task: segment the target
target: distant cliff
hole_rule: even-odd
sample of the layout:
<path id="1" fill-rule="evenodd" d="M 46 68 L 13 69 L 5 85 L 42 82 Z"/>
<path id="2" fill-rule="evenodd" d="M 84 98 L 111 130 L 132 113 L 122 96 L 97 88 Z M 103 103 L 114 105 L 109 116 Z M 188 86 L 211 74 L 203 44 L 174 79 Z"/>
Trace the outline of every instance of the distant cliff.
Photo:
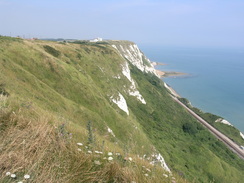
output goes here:
<path id="1" fill-rule="evenodd" d="M 154 67 L 150 60 L 144 55 L 135 43 L 128 41 L 110 41 L 108 42 L 112 45 L 111 46 L 118 50 L 119 54 L 123 57 L 127 59 L 130 63 L 134 65 L 140 70 L 147 73 L 149 72 L 154 74 L 157 75 L 155 71 Z"/>

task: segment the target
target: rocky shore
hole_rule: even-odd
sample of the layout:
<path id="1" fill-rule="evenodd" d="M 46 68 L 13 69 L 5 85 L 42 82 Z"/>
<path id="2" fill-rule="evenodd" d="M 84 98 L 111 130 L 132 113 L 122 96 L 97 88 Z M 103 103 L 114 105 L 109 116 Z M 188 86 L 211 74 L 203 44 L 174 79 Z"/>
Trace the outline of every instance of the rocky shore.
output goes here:
<path id="1" fill-rule="evenodd" d="M 169 77 L 179 77 L 177 76 L 189 75 L 186 73 L 171 71 L 165 71 L 157 70 L 155 67 L 155 66 L 160 65 L 168 65 L 164 63 L 154 62 L 152 62 L 153 67 L 154 66 L 156 73 L 160 78 Z"/>

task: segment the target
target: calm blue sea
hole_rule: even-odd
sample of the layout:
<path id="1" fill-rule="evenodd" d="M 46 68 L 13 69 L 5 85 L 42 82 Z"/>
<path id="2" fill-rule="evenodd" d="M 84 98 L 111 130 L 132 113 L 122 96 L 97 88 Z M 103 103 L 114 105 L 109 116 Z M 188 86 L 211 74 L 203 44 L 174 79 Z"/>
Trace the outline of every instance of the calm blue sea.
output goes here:
<path id="1" fill-rule="evenodd" d="M 183 72 L 189 74 L 188 76 L 167 78 L 162 79 L 177 91 L 181 96 L 189 99 L 193 106 L 197 107 L 206 112 L 210 112 L 221 116 L 230 122 L 241 131 L 244 132 L 244 49 L 233 49 L 187 48 L 183 48 L 156 46 L 139 46 L 151 61 L 155 61 L 168 64 L 163 66 L 157 66 L 158 70 Z"/>

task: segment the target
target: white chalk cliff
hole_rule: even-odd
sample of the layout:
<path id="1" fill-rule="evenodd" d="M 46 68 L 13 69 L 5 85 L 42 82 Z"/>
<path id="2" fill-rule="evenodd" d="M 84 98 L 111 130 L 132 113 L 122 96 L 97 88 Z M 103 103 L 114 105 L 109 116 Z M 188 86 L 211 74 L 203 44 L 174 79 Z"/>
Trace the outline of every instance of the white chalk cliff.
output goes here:
<path id="1" fill-rule="evenodd" d="M 118 98 L 116 98 L 113 96 L 110 97 L 111 101 L 115 103 L 119 108 L 125 112 L 126 112 L 127 115 L 129 115 L 129 112 L 126 100 L 125 99 L 121 93 L 119 93 Z"/>
<path id="2" fill-rule="evenodd" d="M 140 93 L 136 87 L 136 83 L 135 82 L 132 78 L 130 72 L 128 61 L 142 71 L 142 72 L 151 73 L 155 74 L 157 76 L 156 72 L 153 65 L 149 59 L 141 52 L 137 45 L 132 42 L 126 41 L 112 41 L 111 44 L 112 47 L 116 49 L 123 58 L 125 58 L 125 62 L 122 66 L 122 72 L 125 77 L 131 82 L 131 85 L 128 91 L 127 91 L 129 95 L 134 96 L 138 99 L 141 103 L 146 104 L 146 102 L 144 98 Z"/>
<path id="3" fill-rule="evenodd" d="M 125 63 L 122 67 L 122 72 L 125 77 L 131 82 L 131 85 L 128 91 L 129 95 L 134 96 L 140 101 L 142 102 L 140 103 L 146 104 L 146 101 L 145 100 L 137 89 L 135 83 L 135 82 L 131 77 L 130 70 L 127 62 L 125 62 Z"/>
<path id="4" fill-rule="evenodd" d="M 135 43 L 127 41 L 122 41 L 116 42 L 117 41 L 113 42 L 111 46 L 118 50 L 120 55 L 125 58 L 132 64 L 138 68 L 140 70 L 147 73 L 153 73 L 156 75 L 157 75 L 153 65 L 151 61 L 143 54 Z"/>

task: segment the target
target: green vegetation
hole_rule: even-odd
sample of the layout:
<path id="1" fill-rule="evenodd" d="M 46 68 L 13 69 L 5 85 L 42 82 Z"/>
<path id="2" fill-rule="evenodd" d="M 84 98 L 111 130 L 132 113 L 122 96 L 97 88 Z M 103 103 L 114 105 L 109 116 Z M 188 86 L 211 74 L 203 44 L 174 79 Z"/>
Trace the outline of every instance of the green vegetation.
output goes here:
<path id="1" fill-rule="evenodd" d="M 218 182 L 240 182 L 242 181 L 235 178 L 244 176 L 234 171 L 237 170 L 244 170 L 244 165 L 242 161 L 228 149 L 227 149 L 223 143 L 219 141 L 204 128 L 185 111 L 170 98 L 162 83 L 157 77 L 148 74 L 144 75 L 134 67 L 133 68 L 133 76 L 137 80 L 141 90 L 142 95 L 147 99 L 147 106 L 140 106 L 140 111 L 138 110 L 139 106 L 132 106 L 130 107 L 136 115 L 143 126 L 145 131 L 153 142 L 156 147 L 161 151 L 171 169 L 188 179 L 198 182 L 207 182 L 211 181 Z M 217 164 L 219 164 L 218 171 L 212 171 L 216 169 Z M 227 168 L 229 172 L 227 176 L 226 174 Z M 145 77 L 147 81 L 144 80 Z"/>
<path id="2" fill-rule="evenodd" d="M 240 131 L 234 127 L 229 125 L 228 125 L 218 122 L 215 121 L 219 119 L 224 119 L 221 117 L 210 113 L 206 113 L 195 107 L 191 106 L 188 100 L 184 98 L 180 98 L 181 103 L 182 102 L 191 109 L 197 114 L 200 116 L 210 124 L 220 131 L 224 134 L 228 136 L 228 137 L 239 145 L 244 145 L 244 139 L 242 139 L 240 135 Z"/>
<path id="3" fill-rule="evenodd" d="M 168 173 L 158 166 L 149 164 L 153 159 L 152 154 L 161 153 L 172 172 L 177 182 L 207 182 L 242 182 L 243 178 L 244 162 L 228 149 L 204 128 L 170 97 L 161 80 L 152 74 L 143 73 L 130 63 L 131 74 L 136 83 L 137 88 L 148 103 L 143 105 L 136 97 L 128 95 L 128 90 L 132 84 L 122 73 L 122 66 L 125 61 L 109 44 L 71 43 L 62 44 L 55 42 L 22 40 L 18 41 L 0 37 L 0 83 L 5 85 L 0 85 L 1 94 L 0 99 L 0 182 L 10 182 L 9 178 L 4 174 L 8 171 L 16 173 L 18 178 L 27 173 L 31 175 L 33 182 L 163 182 L 171 182 L 173 177 L 162 175 Z M 127 102 L 130 114 L 129 116 L 110 100 L 111 95 L 115 97 L 122 93 Z M 116 156 L 112 162 L 104 159 L 108 152 L 118 153 L 122 156 Z M 85 146 L 92 146 L 89 150 L 103 152 L 104 155 L 90 154 Z M 123 160 L 132 156 L 133 162 Z M 83 143 L 82 148 L 77 146 L 77 142 Z M 143 166 L 147 167 L 150 171 L 146 170 Z M 108 129 L 112 129 L 113 135 Z"/>
<path id="4" fill-rule="evenodd" d="M 44 46 L 43 46 L 46 52 L 54 56 L 54 57 L 58 57 L 60 54 L 61 53 L 52 47 L 47 45 L 46 45 Z"/>

